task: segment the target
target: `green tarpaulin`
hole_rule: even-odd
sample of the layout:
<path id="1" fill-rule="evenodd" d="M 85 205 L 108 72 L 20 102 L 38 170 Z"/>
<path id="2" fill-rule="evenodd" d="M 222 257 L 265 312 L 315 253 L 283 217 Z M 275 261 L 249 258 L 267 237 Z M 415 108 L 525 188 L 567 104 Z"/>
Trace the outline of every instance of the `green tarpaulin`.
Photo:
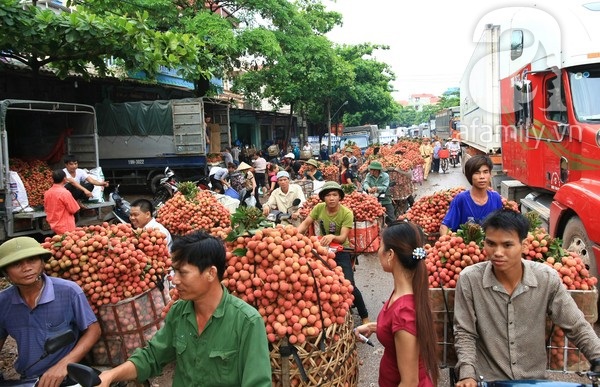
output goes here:
<path id="1" fill-rule="evenodd" d="M 160 100 L 158 101 L 147 101 L 120 103 L 102 103 L 95 106 L 96 110 L 99 136 L 128 136 L 173 135 L 173 122 L 171 105 L 169 101 Z"/>

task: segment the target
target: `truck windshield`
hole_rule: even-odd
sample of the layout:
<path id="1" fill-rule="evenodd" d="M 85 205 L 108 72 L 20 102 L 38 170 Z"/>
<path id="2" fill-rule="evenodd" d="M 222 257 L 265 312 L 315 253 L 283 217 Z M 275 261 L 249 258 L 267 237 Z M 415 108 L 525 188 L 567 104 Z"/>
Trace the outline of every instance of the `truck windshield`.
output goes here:
<path id="1" fill-rule="evenodd" d="M 593 67 L 579 68 L 575 71 L 569 71 L 569 77 L 572 94 L 575 115 L 580 122 L 592 121 L 595 122 L 600 121 L 600 67 Z"/>
<path id="2" fill-rule="evenodd" d="M 369 146 L 368 142 L 368 138 L 367 135 L 363 135 L 365 136 L 344 136 L 340 142 L 340 143 L 339 147 L 343 149 L 346 145 L 347 144 L 351 142 L 356 144 L 359 148 L 364 149 L 368 147 Z"/>

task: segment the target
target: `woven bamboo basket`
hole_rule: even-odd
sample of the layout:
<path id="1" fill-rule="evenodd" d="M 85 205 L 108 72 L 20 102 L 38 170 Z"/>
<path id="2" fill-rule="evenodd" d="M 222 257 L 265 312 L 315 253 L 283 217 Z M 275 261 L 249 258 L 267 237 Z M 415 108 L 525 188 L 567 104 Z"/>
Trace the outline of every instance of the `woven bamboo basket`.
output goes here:
<path id="1" fill-rule="evenodd" d="M 313 187 L 313 182 L 309 180 L 297 180 L 292 183 L 297 184 L 301 187 L 306 198 L 308 198 L 313 195 L 314 185 Z"/>
<path id="2" fill-rule="evenodd" d="M 285 387 L 292 386 L 358 386 L 358 355 L 355 336 L 352 331 L 353 325 L 352 315 L 348 312 L 344 324 L 333 324 L 323 331 L 316 337 L 300 345 L 290 346 L 285 338 L 273 345 L 270 353 L 273 385 Z"/>
<path id="3" fill-rule="evenodd" d="M 412 171 L 403 171 L 394 169 L 392 170 L 388 170 L 387 172 L 390 178 L 390 181 L 395 183 L 390 186 L 388 190 L 388 195 L 394 200 L 402 200 L 406 198 L 414 193 L 414 185 L 412 179 Z"/>

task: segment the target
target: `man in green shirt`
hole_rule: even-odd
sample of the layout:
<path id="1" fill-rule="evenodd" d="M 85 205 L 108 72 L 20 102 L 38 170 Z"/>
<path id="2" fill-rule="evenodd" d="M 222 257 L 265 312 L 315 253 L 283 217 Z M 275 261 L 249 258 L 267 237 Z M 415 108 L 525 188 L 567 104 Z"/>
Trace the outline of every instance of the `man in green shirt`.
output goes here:
<path id="1" fill-rule="evenodd" d="M 391 198 L 387 194 L 390 184 L 390 178 L 388 173 L 384 171 L 381 163 L 377 161 L 372 161 L 368 167 L 369 171 L 366 176 L 363 183 L 363 190 L 367 193 L 377 197 L 378 201 L 386 210 L 386 214 L 385 223 L 389 225 L 392 222 L 396 220 L 395 211 Z"/>
<path id="2" fill-rule="evenodd" d="M 163 367 L 174 360 L 176 367 L 172 387 L 204 386 L 224 386 L 271 387 L 272 381 L 269 350 L 264 322 L 259 313 L 250 305 L 229 293 L 221 284 L 226 267 L 225 248 L 220 240 L 203 232 L 197 232 L 175 239 L 172 248 L 172 254 L 174 273 L 173 282 L 179 293 L 180 300 L 175 302 L 165 318 L 165 325 L 158 331 L 145 348 L 137 349 L 126 362 L 101 374 L 102 387 L 108 387 L 112 382 L 136 379 L 142 381 L 161 373 Z"/>
<path id="3" fill-rule="evenodd" d="M 353 214 L 351 210 L 340 203 L 344 196 L 344 192 L 339 183 L 332 181 L 328 181 L 323 186 L 318 195 L 322 202 L 316 205 L 307 217 L 298 228 L 299 234 L 304 234 L 313 222 L 317 222 L 318 232 L 321 236 L 320 241 L 321 245 L 330 247 L 339 246 L 335 259 L 337 265 L 341 266 L 343 271 L 344 277 L 351 282 L 353 289 L 354 303 L 364 324 L 369 322 L 368 311 L 366 307 L 361 293 L 355 283 L 351 256 L 349 252 L 341 250 L 342 247 L 349 247 L 348 235 L 354 224 Z"/>

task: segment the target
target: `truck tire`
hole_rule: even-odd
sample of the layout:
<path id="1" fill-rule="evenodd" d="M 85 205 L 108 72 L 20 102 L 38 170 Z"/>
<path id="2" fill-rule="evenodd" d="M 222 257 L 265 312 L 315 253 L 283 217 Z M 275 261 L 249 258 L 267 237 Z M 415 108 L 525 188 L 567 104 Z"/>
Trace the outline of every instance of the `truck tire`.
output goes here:
<path id="1" fill-rule="evenodd" d="M 165 175 L 161 173 L 152 177 L 151 181 L 150 179 L 149 187 L 153 195 L 154 194 L 155 194 L 157 190 L 160 186 L 160 182 L 165 176 Z"/>
<path id="2" fill-rule="evenodd" d="M 580 218 L 574 215 L 567 223 L 563 235 L 563 248 L 569 251 L 575 252 L 580 255 L 585 264 L 589 266 L 590 275 L 598 278 L 598 270 L 594 255 L 592 248 L 593 244 L 588 236 L 584 226 Z"/>

